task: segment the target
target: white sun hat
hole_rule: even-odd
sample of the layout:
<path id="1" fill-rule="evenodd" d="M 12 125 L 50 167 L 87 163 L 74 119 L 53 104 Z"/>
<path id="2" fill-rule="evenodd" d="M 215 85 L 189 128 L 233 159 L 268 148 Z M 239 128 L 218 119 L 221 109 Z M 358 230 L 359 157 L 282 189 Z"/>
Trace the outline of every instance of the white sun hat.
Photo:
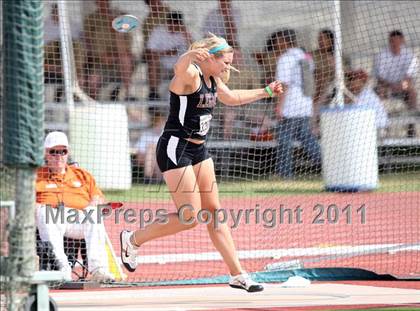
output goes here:
<path id="1" fill-rule="evenodd" d="M 46 136 L 44 144 L 44 148 L 48 149 L 56 146 L 63 146 L 67 147 L 69 146 L 68 139 L 65 133 L 57 131 L 53 131 L 55 132 L 51 132 Z"/>

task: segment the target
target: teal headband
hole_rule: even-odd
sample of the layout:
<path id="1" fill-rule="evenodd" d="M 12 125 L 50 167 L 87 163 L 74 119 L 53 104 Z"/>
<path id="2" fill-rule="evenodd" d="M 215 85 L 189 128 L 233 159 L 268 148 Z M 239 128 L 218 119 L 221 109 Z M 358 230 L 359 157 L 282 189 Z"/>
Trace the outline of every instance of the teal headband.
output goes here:
<path id="1" fill-rule="evenodd" d="M 209 50 L 209 54 L 214 54 L 226 48 L 230 47 L 228 43 L 226 42 L 223 43 Z"/>

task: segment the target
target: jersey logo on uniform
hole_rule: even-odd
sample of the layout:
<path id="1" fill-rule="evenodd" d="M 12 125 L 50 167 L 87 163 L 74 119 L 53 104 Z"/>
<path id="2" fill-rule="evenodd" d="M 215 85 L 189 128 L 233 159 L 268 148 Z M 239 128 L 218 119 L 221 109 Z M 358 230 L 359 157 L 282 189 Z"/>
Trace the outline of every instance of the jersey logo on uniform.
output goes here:
<path id="1" fill-rule="evenodd" d="M 199 102 L 197 106 L 197 108 L 213 108 L 217 105 L 216 104 L 217 93 L 207 93 L 203 94 L 200 94 L 200 97 Z"/>

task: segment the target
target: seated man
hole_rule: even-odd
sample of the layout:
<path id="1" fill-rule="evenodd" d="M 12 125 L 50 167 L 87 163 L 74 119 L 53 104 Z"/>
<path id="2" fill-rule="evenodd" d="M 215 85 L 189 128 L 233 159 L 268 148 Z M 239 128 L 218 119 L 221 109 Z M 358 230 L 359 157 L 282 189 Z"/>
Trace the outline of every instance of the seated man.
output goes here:
<path id="1" fill-rule="evenodd" d="M 417 77 L 418 67 L 418 60 L 411 49 L 407 48 L 405 44 L 405 39 L 403 33 L 397 29 L 389 33 L 389 47 L 385 49 L 375 57 L 374 62 L 373 74 L 377 80 L 377 85 L 375 89 L 380 98 L 384 99 L 390 96 L 395 97 L 402 98 L 407 106 L 409 110 L 417 110 L 417 93 L 415 87 L 415 81 Z M 407 137 L 416 137 L 415 124 L 408 124 L 407 133 Z"/>
<path id="2" fill-rule="evenodd" d="M 76 239 L 85 238 L 87 246 L 88 267 L 94 281 L 111 281 L 115 278 L 108 272 L 108 258 L 105 247 L 106 239 L 106 233 L 102 221 L 98 222 L 98 214 L 97 205 L 104 202 L 103 194 L 97 186 L 93 177 L 86 171 L 80 168 L 68 165 L 69 147 L 67 136 L 61 132 L 52 132 L 47 135 L 44 143 L 45 151 L 45 165 L 38 170 L 36 184 L 36 220 L 41 240 L 51 242 L 60 270 L 65 273 L 67 279 L 71 279 L 71 270 L 66 254 L 65 256 L 63 241 L 64 236 Z M 82 210 L 89 212 L 91 217 L 86 218 Z"/>
<path id="3" fill-rule="evenodd" d="M 346 103 L 352 104 L 358 106 L 370 108 L 375 111 L 375 124 L 377 129 L 380 130 L 386 128 L 388 123 L 388 118 L 387 113 L 380 99 L 376 94 L 367 84 L 368 80 L 368 76 L 366 72 L 362 70 L 347 71 L 345 75 L 346 81 L 346 86 L 349 91 L 354 95 L 354 98 L 346 97 Z"/>
<path id="4" fill-rule="evenodd" d="M 374 64 L 373 73 L 377 81 L 376 91 L 381 98 L 386 98 L 391 95 L 392 96 L 402 97 L 409 109 L 415 110 L 417 105 L 417 94 L 415 88 L 415 81 L 418 68 L 418 60 L 410 49 L 405 46 L 405 41 L 403 33 L 397 29 L 389 33 L 389 47 L 385 49 L 375 57 Z"/>

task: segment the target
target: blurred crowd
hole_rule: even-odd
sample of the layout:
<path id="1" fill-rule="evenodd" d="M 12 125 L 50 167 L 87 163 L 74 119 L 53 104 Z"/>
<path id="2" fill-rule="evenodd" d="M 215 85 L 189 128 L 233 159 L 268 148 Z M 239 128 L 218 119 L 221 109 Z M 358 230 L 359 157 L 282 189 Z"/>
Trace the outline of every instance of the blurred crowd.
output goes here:
<path id="1" fill-rule="evenodd" d="M 386 104 L 391 98 L 401 101 L 409 113 L 418 111 L 416 83 L 418 72 L 418 59 L 413 51 L 407 46 L 402 30 L 389 29 L 387 46 L 377 55 L 372 55 L 373 69 L 370 73 L 362 68 L 354 68 L 345 52 L 337 57 L 334 32 L 330 29 L 321 29 L 318 34 L 316 50 L 308 51 L 299 46 L 298 33 L 293 28 L 281 28 L 268 35 L 263 49 L 251 52 L 251 57 L 258 68 L 250 66 L 245 59 L 238 37 L 241 21 L 239 11 L 235 10 L 230 0 L 217 0 L 217 6 L 206 15 L 201 30 L 201 37 L 211 33 L 224 37 L 234 49 L 234 65 L 241 73 L 232 73 L 229 85 L 230 89 L 240 88 L 263 87 L 277 78 L 287 85 L 287 92 L 275 102 L 267 101 L 267 108 L 255 112 L 243 111 L 239 108 L 219 107 L 219 111 L 213 135 L 216 139 L 237 139 L 238 122 L 242 122 L 242 127 L 248 127 L 247 138 L 251 140 L 277 140 L 279 144 L 279 162 L 283 163 L 277 172 L 286 177 L 292 175 L 292 141 L 300 141 L 306 152 L 315 164 L 320 162 L 319 131 L 320 110 L 333 104 L 337 99 L 336 60 L 342 59 L 345 84 L 345 105 L 371 107 L 375 112 L 378 131 L 383 136 L 389 123 Z M 167 89 L 162 90 L 171 78 L 173 65 L 178 57 L 188 49 L 194 39 L 184 20 L 183 12 L 173 10 L 160 0 L 144 0 L 149 12 L 140 25 L 143 39 L 142 55 L 133 55 L 133 39 L 131 33 L 118 33 L 111 28 L 113 18 L 125 13 L 112 7 L 110 0 L 95 0 L 95 12 L 86 16 L 80 25 L 72 24 L 71 31 L 76 78 L 81 89 L 93 99 L 98 99 L 107 84 L 114 85 L 105 96 L 108 101 L 134 100 L 131 92 L 135 67 L 142 63 L 147 69 L 147 95 L 140 100 L 147 101 L 150 106 L 150 129 L 141 134 L 136 144 L 138 163 L 146 166 L 148 177 L 157 177 L 153 165 L 148 168 L 148 140 L 152 145 L 167 112 L 163 109 L 155 109 L 155 102 L 167 100 L 162 94 L 167 94 Z M 56 84 L 54 99 L 57 103 L 63 100 L 63 72 L 61 64 L 59 21 L 57 5 L 53 4 L 45 22 L 45 82 Z M 407 124 L 406 137 L 416 137 L 415 124 Z"/>

